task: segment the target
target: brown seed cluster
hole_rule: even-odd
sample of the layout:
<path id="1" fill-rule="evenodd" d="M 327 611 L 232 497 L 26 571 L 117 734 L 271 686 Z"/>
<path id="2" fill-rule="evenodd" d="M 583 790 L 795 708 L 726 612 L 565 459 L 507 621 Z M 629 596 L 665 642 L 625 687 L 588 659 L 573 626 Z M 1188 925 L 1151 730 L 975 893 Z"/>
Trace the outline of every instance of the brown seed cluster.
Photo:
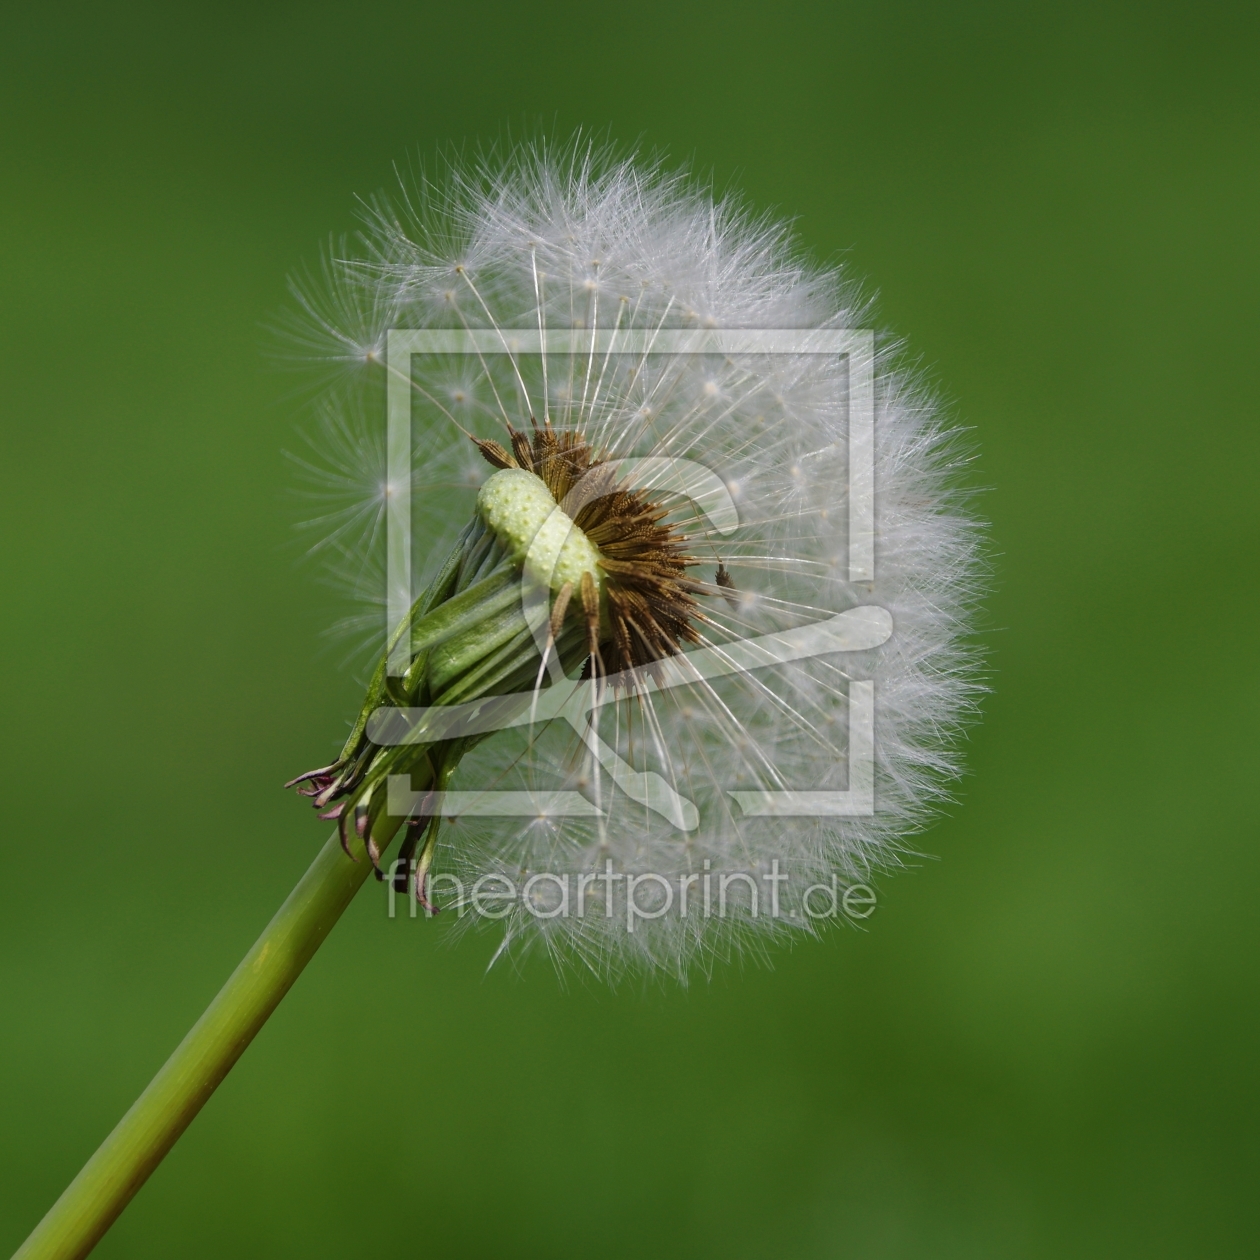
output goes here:
<path id="1" fill-rule="evenodd" d="M 474 439 L 484 458 L 495 468 L 521 468 L 540 477 L 557 503 L 600 551 L 606 597 L 606 623 L 603 628 L 593 581 L 576 593 L 566 585 L 557 595 L 552 615 L 553 633 L 558 633 L 573 594 L 578 594 L 587 624 L 592 667 L 603 675 L 617 674 L 680 653 L 683 644 L 700 640 L 696 622 L 706 620 L 694 595 L 710 590 L 707 585 L 687 576 L 687 569 L 700 562 L 688 552 L 686 537 L 665 521 L 670 509 L 651 500 L 645 491 L 631 488 L 617 474 L 616 465 L 598 457 L 580 432 L 534 423 L 532 435 L 509 426 L 510 451 L 498 442 Z"/>

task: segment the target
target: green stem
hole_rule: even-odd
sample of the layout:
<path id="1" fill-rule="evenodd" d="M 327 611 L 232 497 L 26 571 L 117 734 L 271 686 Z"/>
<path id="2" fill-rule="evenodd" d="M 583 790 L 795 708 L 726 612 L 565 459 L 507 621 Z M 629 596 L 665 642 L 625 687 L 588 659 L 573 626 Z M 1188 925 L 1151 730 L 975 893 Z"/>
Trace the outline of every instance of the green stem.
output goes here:
<path id="1" fill-rule="evenodd" d="M 335 833 L 209 1008 L 20 1249 L 12 1260 L 76 1260 L 87 1255 L 158 1165 L 275 1009 L 373 869 L 361 839 L 353 837 L 356 860 L 347 858 Z M 363 708 L 334 770 L 338 773 L 362 753 L 368 718 L 386 698 L 389 659 L 395 642 L 409 630 L 412 664 L 403 683 L 417 693 L 421 679 L 412 684 L 411 672 L 426 670 L 431 651 L 449 642 L 448 684 L 490 657 L 489 664 L 463 684 L 479 695 L 508 668 L 537 659 L 532 638 L 519 633 L 520 567 L 505 558 L 484 527 L 464 536 L 437 579 L 396 630 L 373 677 Z M 353 822 L 358 801 L 371 797 L 370 834 L 382 853 L 404 820 L 387 815 L 387 795 L 375 793 L 392 770 L 433 781 L 427 748 L 410 745 L 373 751 L 366 783 L 355 782 L 359 795 L 341 802 Z M 438 763 L 448 777 L 469 740 L 455 740 L 439 746 Z M 471 545 L 478 560 L 465 589 L 452 591 L 462 578 Z M 436 821 L 426 837 L 419 888 L 431 857 Z M 508 641 L 507 662 L 493 653 Z"/>
<path id="2" fill-rule="evenodd" d="M 357 862 L 347 858 L 335 833 L 196 1025 L 16 1254 L 13 1260 L 76 1260 L 87 1255 L 158 1165 L 249 1044 L 301 972 L 373 869 L 363 852 L 356 853 Z"/>

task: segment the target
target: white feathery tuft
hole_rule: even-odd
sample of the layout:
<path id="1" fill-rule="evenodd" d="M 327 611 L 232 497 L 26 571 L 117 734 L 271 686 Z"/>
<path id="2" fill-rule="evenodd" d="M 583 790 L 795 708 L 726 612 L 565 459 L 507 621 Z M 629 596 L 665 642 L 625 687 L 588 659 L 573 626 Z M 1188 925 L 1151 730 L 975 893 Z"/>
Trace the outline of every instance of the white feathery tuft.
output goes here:
<path id="1" fill-rule="evenodd" d="M 720 648 L 873 604 L 890 612 L 895 630 L 882 647 L 805 659 L 668 690 L 622 692 L 599 710 L 599 736 L 636 770 L 656 773 L 698 808 L 700 824 L 686 831 L 622 793 L 571 727 L 561 722 L 500 732 L 463 758 L 451 790 L 577 791 L 598 805 L 601 815 L 447 819 L 437 841 L 433 886 L 446 918 L 463 928 L 481 921 L 469 890 L 490 874 L 535 893 L 497 904 L 504 954 L 537 948 L 608 978 L 640 969 L 679 977 L 780 936 L 816 932 L 827 920 L 803 912 L 800 889 L 865 884 L 895 865 L 960 774 L 959 739 L 982 689 L 970 630 L 984 580 L 981 530 L 956 479 L 967 453 L 927 387 L 898 365 L 896 346 L 875 339 L 875 578 L 849 581 L 846 486 L 848 365 L 837 355 L 415 356 L 413 378 L 415 590 L 431 578 L 473 512 L 477 489 L 490 472 L 467 435 L 501 439 L 506 423 L 528 431 L 532 419 L 578 430 L 606 457 L 670 456 L 714 470 L 730 490 L 741 524 L 723 536 L 686 499 L 669 504 L 710 584 L 720 563 L 735 581 L 731 599 L 705 598 L 701 644 Z M 299 287 L 305 354 L 354 370 L 329 386 L 322 404 L 327 442 L 319 458 L 303 457 L 307 476 L 337 497 L 310 532 L 354 586 L 383 571 L 384 353 L 387 328 L 539 328 L 546 333 L 675 329 L 853 329 L 865 327 L 870 309 L 840 271 L 804 262 L 787 228 L 660 166 L 576 141 L 562 149 L 536 143 L 472 163 L 454 162 L 394 205 L 372 202 L 358 256 L 330 255 L 322 274 Z M 853 817 L 745 817 L 730 792 L 846 789 L 850 697 L 855 679 L 875 683 L 875 812 Z M 773 863 L 787 876 L 780 915 L 768 913 Z M 633 876 L 640 916 L 626 917 L 627 877 Z M 585 913 L 575 912 L 585 876 Z"/>

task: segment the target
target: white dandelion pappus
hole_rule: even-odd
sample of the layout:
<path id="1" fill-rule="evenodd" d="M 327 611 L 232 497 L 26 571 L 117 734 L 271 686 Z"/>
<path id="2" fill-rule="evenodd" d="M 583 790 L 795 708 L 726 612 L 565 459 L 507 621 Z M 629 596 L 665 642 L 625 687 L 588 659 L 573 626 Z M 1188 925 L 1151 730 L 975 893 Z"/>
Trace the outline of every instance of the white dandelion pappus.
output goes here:
<path id="1" fill-rule="evenodd" d="M 779 935 L 819 928 L 818 903 L 894 864 L 959 772 L 957 740 L 979 692 L 968 621 L 980 589 L 979 531 L 952 479 L 962 456 L 931 397 L 880 348 L 874 352 L 874 573 L 851 572 L 848 504 L 851 353 L 715 352 L 716 338 L 667 351 L 687 331 L 860 329 L 867 310 L 837 272 L 804 264 L 784 227 L 712 196 L 682 176 L 577 143 L 560 152 L 530 146 L 469 168 L 452 164 L 443 185 L 425 184 L 399 215 L 381 201 L 370 210 L 363 257 L 330 261 L 331 297 L 303 296 L 313 335 L 330 338 L 330 359 L 359 362 L 361 377 L 331 392 L 334 436 L 357 413 L 382 426 L 387 371 L 412 393 L 412 584 L 422 595 L 377 671 L 362 717 L 338 762 L 306 777 L 306 792 L 380 854 L 412 805 L 399 861 L 420 901 L 464 925 L 493 918 L 503 929 L 503 950 L 543 945 L 562 966 L 575 961 L 604 976 L 642 968 L 678 975 Z M 758 815 L 756 801 L 850 791 L 873 703 L 871 804 L 859 813 Z M 361 573 L 383 541 L 384 497 L 371 512 L 331 517 L 336 553 Z M 423 353 L 382 364 L 388 329 L 460 330 L 465 353 Z M 866 639 L 818 639 L 818 627 L 872 625 L 885 627 Z M 533 816 L 497 816 L 477 801 L 526 801 Z M 371 407 L 349 400 L 362 387 Z"/>

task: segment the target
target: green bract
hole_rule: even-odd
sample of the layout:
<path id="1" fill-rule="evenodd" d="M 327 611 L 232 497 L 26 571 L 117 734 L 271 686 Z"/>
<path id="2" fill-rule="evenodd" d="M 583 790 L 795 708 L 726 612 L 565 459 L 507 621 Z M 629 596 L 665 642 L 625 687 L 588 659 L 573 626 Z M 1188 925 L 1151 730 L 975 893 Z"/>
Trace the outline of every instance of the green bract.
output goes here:
<path id="1" fill-rule="evenodd" d="M 372 713 L 385 705 L 403 710 L 468 703 L 490 696 L 520 695 L 524 705 L 533 686 L 548 683 L 539 652 L 551 631 L 529 623 L 526 614 L 529 589 L 579 587 L 587 575 L 601 592 L 600 552 L 562 510 L 541 478 L 525 469 L 503 469 L 490 475 L 479 493 L 476 512 L 440 571 L 393 635 L 374 672 L 360 713 L 337 762 L 297 779 L 319 807 L 331 805 L 324 817 L 336 820 L 348 853 L 352 833 L 365 841 L 374 863 L 404 821 L 388 814 L 388 778 L 408 775 L 413 792 L 442 791 L 464 755 L 485 735 L 441 739 L 423 738 L 388 746 L 375 745 L 367 730 Z M 430 862 L 440 816 L 423 814 L 412 819 L 398 859 L 404 871 L 414 859 L 419 869 L 418 893 L 423 899 L 423 874 Z M 575 668 L 585 655 L 586 637 L 578 618 L 571 617 L 561 623 L 550 649 L 565 669 Z M 389 661 L 404 638 L 409 645 L 407 669 L 400 677 L 390 676 Z"/>

